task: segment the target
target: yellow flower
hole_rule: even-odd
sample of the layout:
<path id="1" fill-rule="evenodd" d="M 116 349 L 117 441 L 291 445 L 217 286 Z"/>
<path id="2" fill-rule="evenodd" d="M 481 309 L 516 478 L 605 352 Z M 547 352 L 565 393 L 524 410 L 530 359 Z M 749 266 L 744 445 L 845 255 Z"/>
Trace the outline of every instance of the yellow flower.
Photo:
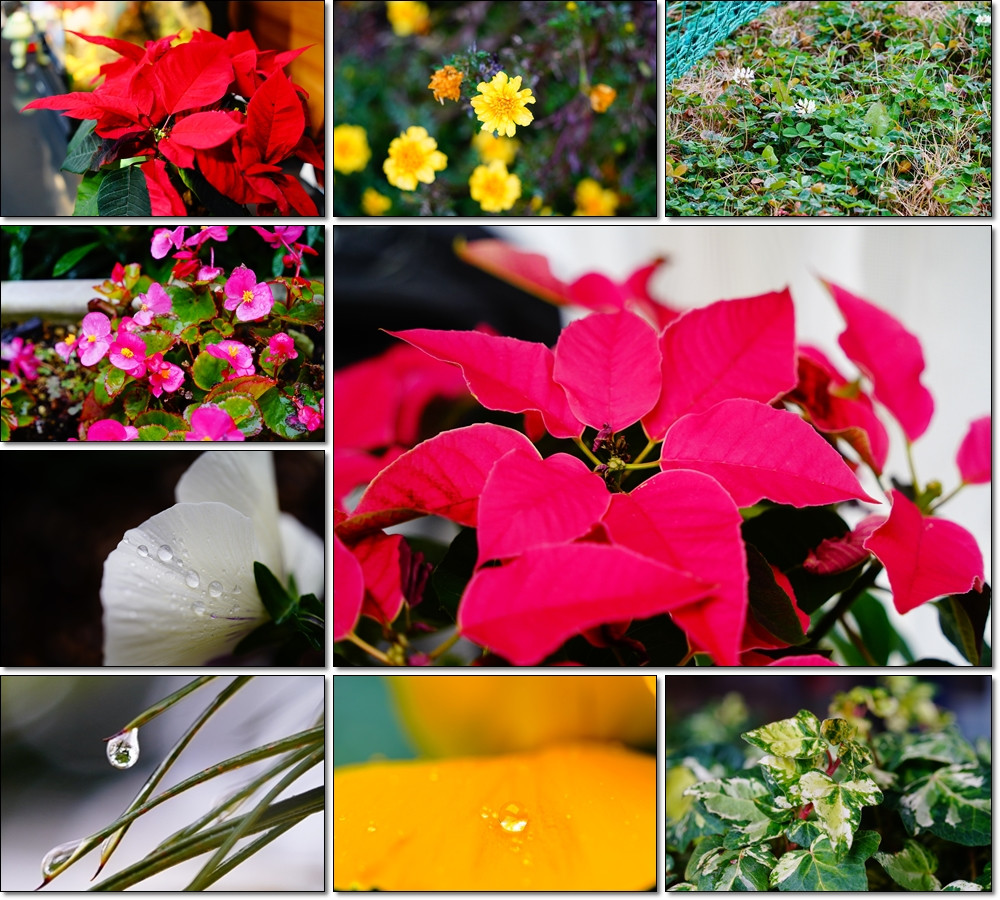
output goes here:
<path id="1" fill-rule="evenodd" d="M 478 202 L 485 212 L 502 212 L 510 209 L 521 195 L 521 183 L 519 177 L 509 173 L 503 161 L 495 160 L 488 165 L 477 166 L 470 177 L 469 183 L 471 197 Z"/>
<path id="2" fill-rule="evenodd" d="M 566 3 L 565 7 L 567 10 L 572 12 L 577 10 L 577 4 L 574 0 L 570 0 Z"/>
<path id="3" fill-rule="evenodd" d="M 508 166 L 512 164 L 520 147 L 520 142 L 514 139 L 503 136 L 496 136 L 479 130 L 472 140 L 472 145 L 478 153 L 481 161 L 485 163 L 489 163 L 495 160 L 499 160 Z"/>
<path id="4" fill-rule="evenodd" d="M 484 123 L 481 130 L 513 137 L 516 130 L 515 125 L 526 126 L 534 119 L 532 113 L 526 108 L 527 104 L 537 102 L 530 89 L 521 90 L 521 76 L 515 76 L 512 80 L 503 72 L 498 72 L 489 83 L 483 82 L 476 86 L 481 95 L 470 100 L 479 120 Z"/>
<path id="5" fill-rule="evenodd" d="M 369 161 L 371 154 L 365 129 L 361 126 L 346 124 L 335 126 L 333 134 L 334 142 L 334 153 L 333 166 L 336 171 L 346 174 L 363 170 Z"/>
<path id="6" fill-rule="evenodd" d="M 385 214 L 391 207 L 391 201 L 388 197 L 377 192 L 374 188 L 368 187 L 364 192 L 361 201 L 361 206 L 364 213 L 369 216 L 380 216 Z"/>
<path id="7" fill-rule="evenodd" d="M 426 4 L 417 0 L 387 0 L 387 16 L 395 34 L 399 36 L 407 36 L 415 33 L 424 34 L 429 30 L 429 11 Z"/>
<path id="8" fill-rule="evenodd" d="M 614 216 L 618 205 L 618 198 L 614 191 L 603 189 L 599 183 L 592 179 L 586 178 L 578 183 L 575 193 L 576 209 L 572 215 L 577 216 Z"/>
<path id="9" fill-rule="evenodd" d="M 418 126 L 411 126 L 391 142 L 388 149 L 388 157 L 383 164 L 383 169 L 390 184 L 402 190 L 415 190 L 418 182 L 429 184 L 435 180 L 435 172 L 445 169 L 447 162 L 447 157 L 437 149 L 436 141 L 429 136 L 425 128 Z"/>
<path id="10" fill-rule="evenodd" d="M 618 95 L 615 89 L 606 84 L 600 83 L 592 87 L 589 93 L 590 104 L 593 110 L 598 113 L 604 113 L 610 106 Z"/>
<path id="11" fill-rule="evenodd" d="M 443 105 L 445 98 L 456 101 L 460 100 L 460 87 L 464 75 L 452 66 L 446 65 L 434 73 L 428 86 L 433 92 L 434 99 Z"/>

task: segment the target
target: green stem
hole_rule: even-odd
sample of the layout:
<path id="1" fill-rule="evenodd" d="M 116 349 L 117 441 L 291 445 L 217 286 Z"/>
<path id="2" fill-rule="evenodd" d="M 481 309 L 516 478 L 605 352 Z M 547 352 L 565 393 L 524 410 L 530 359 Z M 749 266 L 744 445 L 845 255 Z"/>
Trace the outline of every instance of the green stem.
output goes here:
<path id="1" fill-rule="evenodd" d="M 634 460 L 632 464 L 640 464 L 645 458 L 659 443 L 650 439 L 647 444 Z"/>
<path id="2" fill-rule="evenodd" d="M 928 512 L 934 513 L 943 505 L 959 493 L 967 484 L 967 482 L 962 482 L 954 489 L 940 498 L 929 508 Z"/>
<path id="3" fill-rule="evenodd" d="M 865 645 L 859 634 L 848 624 L 845 618 L 841 617 L 839 623 L 842 628 L 851 642 L 865 660 L 868 665 L 873 666 L 877 666 L 878 664 Z"/>
<path id="4" fill-rule="evenodd" d="M 602 465 L 601 461 L 583 442 L 581 438 L 577 437 L 573 439 L 577 445 L 586 456 L 596 465 Z"/>
<path id="5" fill-rule="evenodd" d="M 882 564 L 876 561 L 871 563 L 868 568 L 854 583 L 849 589 L 842 593 L 834 607 L 826 613 L 814 629 L 810 632 L 808 641 L 801 647 L 803 651 L 816 648 L 820 640 L 827 635 L 844 613 L 848 611 L 858 597 L 866 590 L 873 585 L 878 575 L 882 570 Z"/>
<path id="6" fill-rule="evenodd" d="M 627 471 L 657 468 L 660 466 L 660 461 L 656 460 L 648 463 L 633 463 L 625 464 L 623 468 Z"/>
<path id="7" fill-rule="evenodd" d="M 206 887 L 213 883 L 226 874 L 269 843 L 294 826 L 298 822 L 290 822 L 271 829 L 255 840 L 243 847 L 206 877 L 205 883 Z"/>
<path id="8" fill-rule="evenodd" d="M 914 495 L 918 497 L 923 492 L 919 485 L 912 452 L 912 443 L 907 439 L 905 443 L 906 456 L 913 487 Z"/>
<path id="9" fill-rule="evenodd" d="M 153 705 L 126 724 L 122 730 L 124 732 L 143 726 L 192 692 L 219 676 L 213 675 L 199 677 L 160 701 Z"/>
<path id="10" fill-rule="evenodd" d="M 457 631 L 449 638 L 428 653 L 428 657 L 432 659 L 436 659 L 457 643 L 461 639 L 461 634 Z"/>
<path id="11" fill-rule="evenodd" d="M 349 633 L 345 638 L 350 641 L 373 657 L 378 660 L 389 666 L 394 666 L 395 664 L 386 654 L 373 647 L 353 633 Z"/>

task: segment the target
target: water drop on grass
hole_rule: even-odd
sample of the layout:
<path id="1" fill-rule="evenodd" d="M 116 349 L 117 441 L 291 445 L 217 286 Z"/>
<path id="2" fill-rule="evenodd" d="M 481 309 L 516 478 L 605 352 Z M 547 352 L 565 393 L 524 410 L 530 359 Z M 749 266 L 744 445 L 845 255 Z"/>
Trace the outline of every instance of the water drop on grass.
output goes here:
<path id="1" fill-rule="evenodd" d="M 41 865 L 43 877 L 47 879 L 54 875 L 57 869 L 70 858 L 83 841 L 83 839 L 76 840 L 67 842 L 52 849 L 44 856 Z"/>
<path id="2" fill-rule="evenodd" d="M 126 769 L 134 765 L 139 756 L 138 729 L 134 728 L 126 732 L 123 732 L 107 740 L 107 756 L 109 761 L 115 768 Z"/>

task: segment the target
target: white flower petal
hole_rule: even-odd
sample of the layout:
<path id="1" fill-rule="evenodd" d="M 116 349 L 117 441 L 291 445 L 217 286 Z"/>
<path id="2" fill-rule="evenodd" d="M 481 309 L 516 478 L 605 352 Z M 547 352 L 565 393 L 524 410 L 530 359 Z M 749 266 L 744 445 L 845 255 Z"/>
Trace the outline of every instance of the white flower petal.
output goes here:
<path id="1" fill-rule="evenodd" d="M 252 519 L 261 555 L 255 558 L 264 564 L 282 581 L 285 577 L 285 569 L 282 563 L 281 542 L 278 526 L 279 509 L 272 451 L 216 450 L 203 453 L 180 478 L 175 491 L 178 503 L 220 502 L 237 510 Z"/>
<path id="2" fill-rule="evenodd" d="M 292 516 L 282 512 L 279 522 L 286 571 L 294 576 L 299 593 L 304 594 L 312 593 L 321 598 L 324 585 L 324 542 Z"/>
<path id="3" fill-rule="evenodd" d="M 247 516 L 223 503 L 179 503 L 127 532 L 105 562 L 101 596 L 104 612 L 104 665 L 200 665 L 214 657 L 231 651 L 238 641 L 267 618 L 255 585 L 253 562 L 261 559 L 253 524 Z"/>

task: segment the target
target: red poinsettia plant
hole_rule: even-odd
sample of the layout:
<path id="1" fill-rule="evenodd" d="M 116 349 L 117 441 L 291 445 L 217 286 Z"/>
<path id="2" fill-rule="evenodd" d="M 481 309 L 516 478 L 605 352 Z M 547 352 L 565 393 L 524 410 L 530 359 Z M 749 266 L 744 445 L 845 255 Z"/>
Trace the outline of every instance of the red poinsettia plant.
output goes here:
<path id="1" fill-rule="evenodd" d="M 297 178 L 285 170 L 293 158 L 313 165 L 320 176 L 324 168 L 323 154 L 312 138 L 304 89 L 290 81 L 283 69 L 309 47 L 282 52 L 259 50 L 249 31 L 232 32 L 225 38 L 197 29 L 188 43 L 175 44 L 176 34 L 140 46 L 108 37 L 78 35 L 81 39 L 113 49 L 121 58 L 100 68 L 104 81 L 92 92 L 75 92 L 33 100 L 24 109 L 61 109 L 66 116 L 85 120 L 70 143 L 62 169 L 85 175 L 78 192 L 74 215 L 186 215 L 197 206 L 204 212 L 234 215 L 251 207 L 257 214 L 318 215 L 316 205 Z"/>
<path id="2" fill-rule="evenodd" d="M 972 534 L 938 514 L 947 497 L 940 482 L 919 482 L 909 448 L 930 426 L 935 401 L 920 379 L 925 365 L 919 340 L 891 315 L 834 283 L 826 285 L 847 326 L 838 343 L 859 371 L 844 376 L 819 349 L 797 344 L 793 300 L 787 289 L 679 313 L 656 302 L 646 288 L 653 264 L 621 284 L 594 273 L 568 285 L 552 276 L 544 259 L 492 241 L 467 246 L 464 257 L 557 303 L 573 302 L 592 311 L 564 328 L 554 347 L 477 331 L 405 330 L 393 334 L 407 344 L 335 375 L 335 639 L 343 662 L 516 664 L 805 665 L 915 661 L 906 642 L 891 626 L 882 597 L 901 614 L 934 602 L 944 635 L 975 665 L 990 658 L 984 633 L 991 600 L 981 553 Z M 418 423 L 430 397 L 469 395 L 487 410 L 524 414 L 524 430 L 481 418 L 415 443 Z M 961 487 L 991 481 L 989 415 L 974 421 L 956 453 Z M 420 516 L 440 516 L 462 527 L 448 547 L 385 530 Z M 900 425 L 910 463 L 909 478 L 884 483 L 889 444 L 885 414 Z M 425 632 L 446 631 L 436 644 Z M 351 490 L 368 483 L 356 503 Z"/>

